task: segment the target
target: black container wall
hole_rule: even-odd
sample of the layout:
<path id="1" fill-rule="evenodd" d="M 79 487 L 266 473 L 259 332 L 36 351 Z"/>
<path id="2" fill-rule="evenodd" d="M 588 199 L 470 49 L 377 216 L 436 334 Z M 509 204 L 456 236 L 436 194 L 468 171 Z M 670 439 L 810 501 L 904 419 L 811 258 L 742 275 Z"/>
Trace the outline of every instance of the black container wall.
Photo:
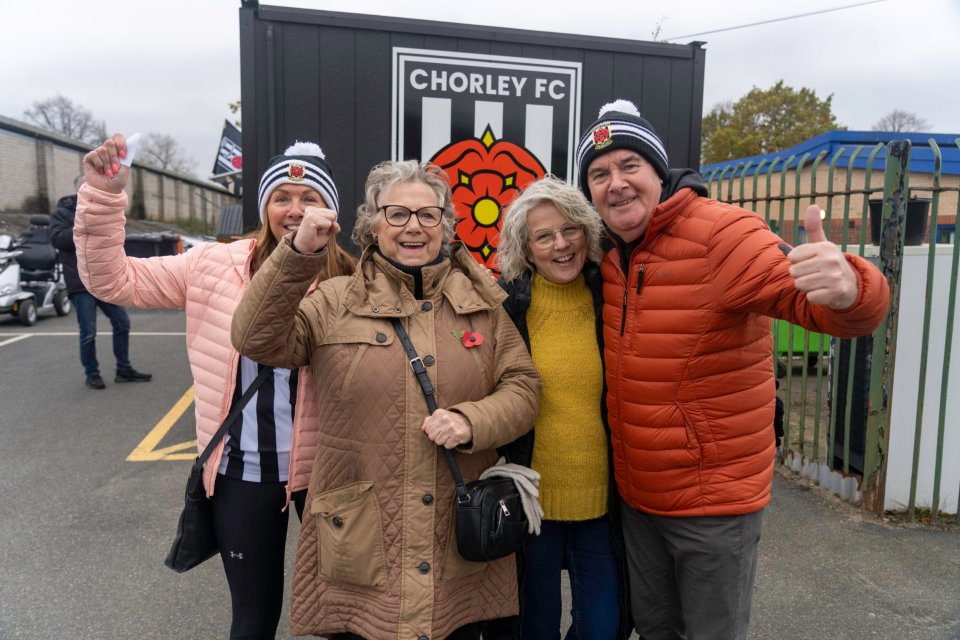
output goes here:
<path id="1" fill-rule="evenodd" d="M 296 139 L 318 141 L 332 166 L 340 196 L 342 238 L 349 238 L 367 174 L 376 163 L 392 158 L 394 141 L 392 132 L 394 75 L 393 54 L 397 47 L 434 51 L 574 62 L 581 65 L 581 83 L 575 103 L 580 129 L 594 121 L 601 105 L 616 98 L 628 98 L 636 103 L 664 141 L 672 166 L 699 168 L 705 51 L 696 43 L 685 45 L 645 42 L 280 7 L 254 6 L 240 9 L 241 97 L 243 108 L 243 158 L 247 184 L 256 184 L 268 160 Z M 248 230 L 259 225 L 255 188 L 244 190 L 243 226 Z M 498 97 L 487 94 L 476 99 L 495 103 Z"/>

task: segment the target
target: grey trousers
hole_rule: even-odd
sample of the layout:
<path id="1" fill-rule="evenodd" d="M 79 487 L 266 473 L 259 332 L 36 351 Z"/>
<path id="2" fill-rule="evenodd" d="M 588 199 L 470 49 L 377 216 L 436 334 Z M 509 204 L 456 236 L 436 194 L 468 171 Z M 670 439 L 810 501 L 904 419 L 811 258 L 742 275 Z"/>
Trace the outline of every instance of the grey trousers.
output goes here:
<path id="1" fill-rule="evenodd" d="M 623 503 L 622 516 L 630 590 L 630 604 L 636 628 L 641 640 L 744 640 L 747 636 L 763 511 L 734 516 L 667 517 L 646 514 Z"/>

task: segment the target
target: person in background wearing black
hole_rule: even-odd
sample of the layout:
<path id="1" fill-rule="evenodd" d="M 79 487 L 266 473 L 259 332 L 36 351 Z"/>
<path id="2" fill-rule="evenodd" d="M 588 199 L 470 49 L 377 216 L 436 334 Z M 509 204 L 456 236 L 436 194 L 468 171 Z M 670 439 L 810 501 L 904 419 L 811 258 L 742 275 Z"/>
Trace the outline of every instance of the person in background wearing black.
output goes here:
<path id="1" fill-rule="evenodd" d="M 130 322 L 128 314 L 123 307 L 101 301 L 89 293 L 81 281 L 78 273 L 76 253 L 73 237 L 74 222 L 77 204 L 77 195 L 61 197 L 51 218 L 50 235 L 52 244 L 59 252 L 69 296 L 75 309 L 79 327 L 80 357 L 86 376 L 86 386 L 93 389 L 104 389 L 106 385 L 101 375 L 96 354 L 96 311 L 98 306 L 111 323 L 113 332 L 113 350 L 116 361 L 115 382 L 144 382 L 152 380 L 152 375 L 133 369 L 129 359 L 129 344 Z M 77 180 L 82 184 L 82 176 Z"/>

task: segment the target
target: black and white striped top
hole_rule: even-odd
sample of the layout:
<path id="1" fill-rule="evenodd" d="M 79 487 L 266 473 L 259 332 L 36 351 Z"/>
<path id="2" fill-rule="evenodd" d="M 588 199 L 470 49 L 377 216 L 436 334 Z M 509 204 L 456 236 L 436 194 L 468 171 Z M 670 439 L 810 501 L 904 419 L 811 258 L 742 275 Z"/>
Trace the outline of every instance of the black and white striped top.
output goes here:
<path id="1" fill-rule="evenodd" d="M 297 395 L 298 371 L 276 368 L 273 376 L 269 376 L 243 409 L 240 417 L 228 430 L 224 452 L 218 472 L 230 478 L 254 482 L 286 482 L 288 478 L 290 453 L 292 443 L 294 411 Z M 265 365 L 261 365 L 241 355 L 238 367 L 236 384 L 231 404 L 231 410 Z"/>

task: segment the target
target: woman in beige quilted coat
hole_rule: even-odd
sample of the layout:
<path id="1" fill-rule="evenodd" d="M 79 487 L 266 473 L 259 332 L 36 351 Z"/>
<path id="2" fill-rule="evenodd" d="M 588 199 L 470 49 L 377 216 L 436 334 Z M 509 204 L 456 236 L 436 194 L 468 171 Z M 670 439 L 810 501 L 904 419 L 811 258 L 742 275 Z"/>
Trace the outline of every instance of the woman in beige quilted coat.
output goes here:
<path id="1" fill-rule="evenodd" d="M 455 487 L 439 446 L 456 449 L 465 481 L 473 480 L 496 460 L 495 448 L 529 431 L 535 420 L 541 383 L 522 340 L 500 303 L 506 295 L 460 243 L 451 244 L 454 222 L 450 188 L 435 168 L 410 161 L 382 163 L 371 172 L 352 236 L 364 248 L 357 274 L 324 281 L 311 296 L 302 299 L 331 238 L 340 230 L 334 210 L 309 207 L 295 237 L 285 239 L 254 278 L 233 318 L 232 341 L 241 354 L 282 368 L 311 364 L 316 378 L 320 433 L 296 562 L 291 618 L 295 635 L 322 634 L 336 640 L 430 640 L 479 638 L 482 621 L 517 613 L 517 588 L 514 557 L 487 563 L 467 562 L 457 554 L 451 519 Z M 390 320 L 399 317 L 427 368 L 441 408 L 429 416 L 425 400 Z"/>

